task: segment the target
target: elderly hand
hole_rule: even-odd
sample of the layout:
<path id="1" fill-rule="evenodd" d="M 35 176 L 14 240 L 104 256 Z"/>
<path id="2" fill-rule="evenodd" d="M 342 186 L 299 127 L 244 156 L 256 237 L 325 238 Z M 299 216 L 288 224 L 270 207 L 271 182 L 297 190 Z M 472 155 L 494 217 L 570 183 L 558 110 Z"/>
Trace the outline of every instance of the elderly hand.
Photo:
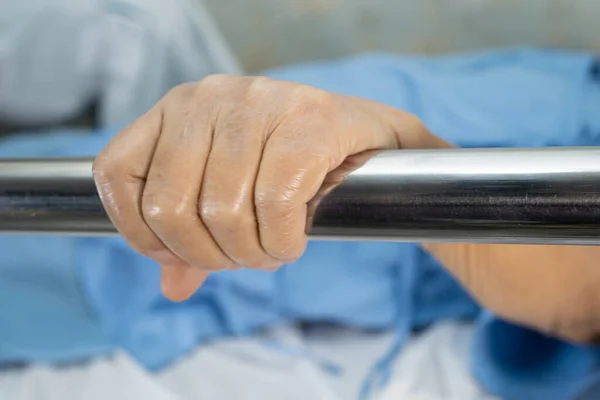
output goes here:
<path id="1" fill-rule="evenodd" d="M 150 111 L 117 135 L 95 160 L 94 175 L 102 201 L 114 225 L 134 249 L 162 264 L 162 286 L 164 294 L 174 300 L 184 300 L 195 292 L 210 272 L 243 267 L 271 270 L 295 260 L 302 255 L 306 246 L 307 205 L 330 175 L 345 167 L 351 156 L 384 149 L 449 147 L 446 143 L 429 132 L 418 119 L 407 113 L 365 100 L 332 94 L 308 86 L 259 77 L 211 76 L 198 83 L 183 85 L 172 90 Z"/>

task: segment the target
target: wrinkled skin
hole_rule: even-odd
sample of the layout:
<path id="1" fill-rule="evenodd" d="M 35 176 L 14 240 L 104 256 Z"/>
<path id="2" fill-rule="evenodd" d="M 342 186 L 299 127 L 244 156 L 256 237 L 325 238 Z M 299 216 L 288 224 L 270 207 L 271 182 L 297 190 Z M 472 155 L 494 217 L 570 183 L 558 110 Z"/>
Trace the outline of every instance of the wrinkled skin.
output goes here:
<path id="1" fill-rule="evenodd" d="M 172 90 L 152 109 L 117 135 L 97 157 L 94 167 L 94 176 L 103 203 L 116 228 L 136 251 L 157 261 L 162 267 L 162 291 L 175 302 L 185 300 L 197 290 L 211 272 L 242 267 L 271 270 L 298 259 L 305 250 L 307 242 L 306 230 L 314 200 L 372 154 L 387 149 L 445 148 L 452 146 L 428 131 L 415 116 L 371 101 L 328 93 L 308 86 L 258 77 L 232 77 L 215 75 L 198 83 L 182 85 Z M 506 246 L 436 244 L 426 246 L 473 295 L 483 305 L 504 318 L 571 340 L 587 342 L 594 339 L 597 326 L 596 288 L 600 280 L 600 266 L 595 266 L 600 250 L 592 247 Z"/>

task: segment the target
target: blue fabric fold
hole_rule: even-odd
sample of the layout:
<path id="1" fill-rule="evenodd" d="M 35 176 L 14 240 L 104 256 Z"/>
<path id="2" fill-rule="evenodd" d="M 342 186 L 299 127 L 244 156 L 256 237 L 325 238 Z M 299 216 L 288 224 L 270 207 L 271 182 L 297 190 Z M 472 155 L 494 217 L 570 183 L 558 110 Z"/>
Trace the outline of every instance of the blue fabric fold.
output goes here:
<path id="1" fill-rule="evenodd" d="M 183 304 L 172 304 L 160 295 L 158 266 L 133 252 L 121 238 L 0 237 L 0 362 L 33 361 L 65 362 L 108 353 L 122 347 L 149 370 L 164 368 L 207 340 L 231 335 L 242 336 L 268 326 L 291 321 L 330 322 L 366 329 L 397 329 L 398 340 L 388 357 L 399 351 L 409 331 L 445 319 L 478 319 L 472 354 L 473 374 L 487 390 L 506 399 L 551 400 L 572 399 L 600 374 L 600 352 L 595 349 L 572 346 L 501 321 L 481 310 L 440 265 L 415 244 L 312 242 L 301 260 L 274 273 L 245 270 L 212 274 L 199 292 Z M 521 48 L 441 57 L 426 57 L 373 54 L 332 62 L 312 63 L 265 72 L 268 76 L 309 84 L 329 91 L 368 98 L 417 114 L 435 133 L 463 147 L 510 147 L 600 145 L 600 81 L 594 54 L 542 49 Z M 116 131 L 108 129 L 96 132 L 48 132 L 9 138 L 0 142 L 0 157 L 94 155 Z"/>

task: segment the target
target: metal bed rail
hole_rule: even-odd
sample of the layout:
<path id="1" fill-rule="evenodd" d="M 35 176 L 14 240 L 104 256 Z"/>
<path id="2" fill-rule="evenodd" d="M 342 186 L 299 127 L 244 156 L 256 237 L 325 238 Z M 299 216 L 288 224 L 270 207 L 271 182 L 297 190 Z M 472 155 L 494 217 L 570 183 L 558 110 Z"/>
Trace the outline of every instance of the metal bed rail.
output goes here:
<path id="1" fill-rule="evenodd" d="M 543 244 L 600 245 L 600 147 L 575 148 L 511 149 L 460 149 L 397 151 L 381 153 L 353 172 L 339 185 L 325 195 L 315 208 L 309 235 L 312 240 L 364 240 L 426 242 L 516 243 Z M 0 161 L 0 234 L 60 234 L 93 236 L 117 234 L 102 206 L 92 176 L 92 159 L 16 159 Z"/>

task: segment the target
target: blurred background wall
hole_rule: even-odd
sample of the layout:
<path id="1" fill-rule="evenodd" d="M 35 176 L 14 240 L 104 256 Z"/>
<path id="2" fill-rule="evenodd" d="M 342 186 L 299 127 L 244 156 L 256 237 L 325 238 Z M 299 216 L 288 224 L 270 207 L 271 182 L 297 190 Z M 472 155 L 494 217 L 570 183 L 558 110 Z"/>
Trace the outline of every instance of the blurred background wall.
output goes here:
<path id="1" fill-rule="evenodd" d="M 253 72 L 269 67 L 309 60 L 334 58 L 374 49 L 397 52 L 432 53 L 526 44 L 549 45 L 600 51 L 600 0 L 203 0 L 222 28 L 226 37 L 248 71 Z"/>

